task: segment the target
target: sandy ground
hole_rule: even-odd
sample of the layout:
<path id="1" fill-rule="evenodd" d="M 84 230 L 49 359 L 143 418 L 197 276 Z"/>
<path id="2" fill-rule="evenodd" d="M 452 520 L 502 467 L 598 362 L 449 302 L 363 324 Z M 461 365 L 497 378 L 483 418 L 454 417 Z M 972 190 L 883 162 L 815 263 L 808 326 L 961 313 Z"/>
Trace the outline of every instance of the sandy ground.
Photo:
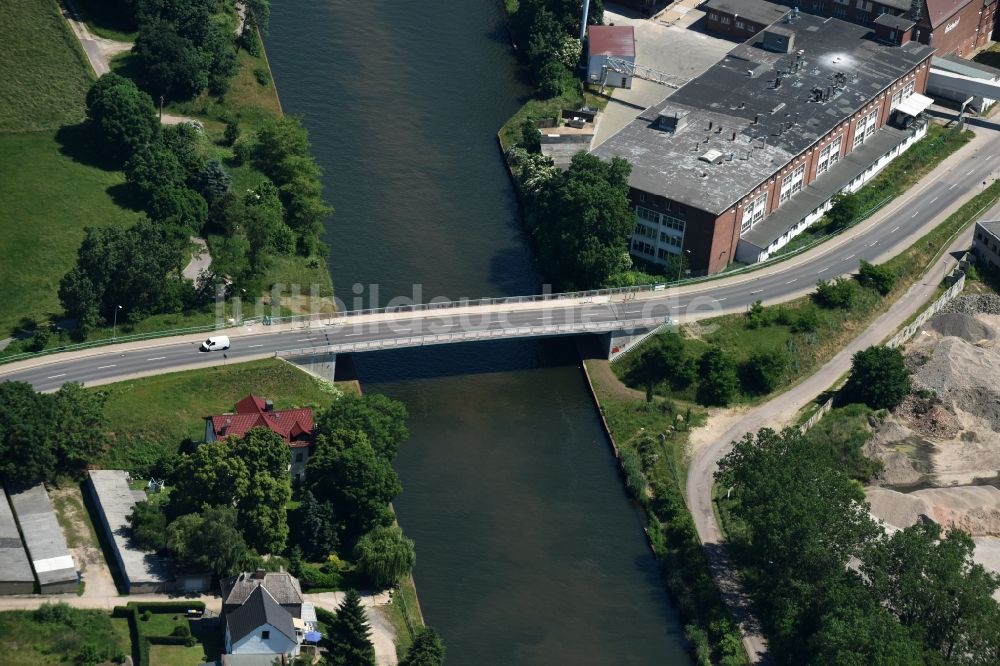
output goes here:
<path id="1" fill-rule="evenodd" d="M 93 537 L 85 515 L 83 500 L 79 487 L 74 485 L 50 491 L 50 496 L 54 505 L 60 505 L 62 509 L 60 513 L 64 521 L 70 522 L 73 534 L 63 532 L 68 544 L 76 543 L 70 550 L 85 586 L 83 597 L 90 598 L 103 598 L 116 596 L 118 592 L 100 546 Z M 60 499 L 69 500 L 61 503 Z"/>
<path id="2" fill-rule="evenodd" d="M 390 604 L 390 595 L 387 591 L 376 594 L 370 594 L 362 593 L 362 603 L 365 608 L 368 620 L 372 630 L 371 640 L 375 648 L 377 665 L 382 666 L 393 666 L 398 663 L 395 645 L 396 636 L 394 628 L 383 614 L 379 607 Z M 344 599 L 344 592 L 324 592 L 326 593 L 305 594 L 305 599 L 326 610 L 335 612 Z"/>

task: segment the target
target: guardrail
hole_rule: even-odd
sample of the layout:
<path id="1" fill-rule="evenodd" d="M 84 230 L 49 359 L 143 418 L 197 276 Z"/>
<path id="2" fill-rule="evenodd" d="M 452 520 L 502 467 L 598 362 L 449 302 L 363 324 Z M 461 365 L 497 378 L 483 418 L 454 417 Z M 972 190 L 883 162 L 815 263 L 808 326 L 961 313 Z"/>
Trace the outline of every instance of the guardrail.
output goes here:
<path id="1" fill-rule="evenodd" d="M 599 333 L 632 328 L 657 327 L 671 322 L 671 318 L 658 317 L 626 320 L 611 320 L 604 322 L 528 326 L 413 336 L 333 344 L 276 351 L 274 357 L 306 356 L 318 354 L 339 353 L 351 353 L 396 348 L 401 348 L 474 341 L 482 341 L 509 338 L 538 337 L 586 333 Z"/>

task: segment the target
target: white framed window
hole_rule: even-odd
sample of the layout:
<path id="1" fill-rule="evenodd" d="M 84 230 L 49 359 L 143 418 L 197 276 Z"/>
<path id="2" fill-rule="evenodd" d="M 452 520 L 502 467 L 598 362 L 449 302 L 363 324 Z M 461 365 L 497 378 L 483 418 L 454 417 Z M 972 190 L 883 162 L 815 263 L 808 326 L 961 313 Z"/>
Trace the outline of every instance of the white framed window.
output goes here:
<path id="1" fill-rule="evenodd" d="M 731 18 L 727 16 L 723 15 L 721 16 L 720 17 L 720 22 L 727 25 L 731 23 Z"/>
<path id="2" fill-rule="evenodd" d="M 873 111 L 863 118 L 858 121 L 855 127 L 855 132 L 852 150 L 857 148 L 861 145 L 877 130 L 877 119 L 880 108 L 877 106 Z"/>
<path id="3" fill-rule="evenodd" d="M 647 208 L 639 206 L 636 206 L 636 212 L 637 218 L 651 222 L 655 224 L 659 224 L 660 214 L 657 212 Z"/>
<path id="4" fill-rule="evenodd" d="M 816 174 L 818 176 L 824 173 L 835 164 L 839 160 L 842 147 L 843 135 L 840 135 L 821 150 L 817 166 Z"/>
<path id="5" fill-rule="evenodd" d="M 736 20 L 735 25 L 736 27 L 740 29 L 744 29 L 745 25 L 743 21 L 741 20 Z"/>
<path id="6" fill-rule="evenodd" d="M 744 210 L 740 233 L 745 233 L 751 229 L 753 225 L 760 221 L 764 217 L 766 210 L 767 196 L 767 192 L 765 191 L 748 204 Z"/>
<path id="7" fill-rule="evenodd" d="M 891 99 L 891 104 L 890 108 L 894 108 L 915 92 L 915 80 L 911 80 L 904 85 L 901 89 L 894 93 Z"/>
<path id="8" fill-rule="evenodd" d="M 779 205 L 785 202 L 802 189 L 804 178 L 805 163 L 801 164 L 783 178 L 779 198 Z"/>
<path id="9" fill-rule="evenodd" d="M 667 215 L 662 215 L 662 225 L 668 228 L 681 232 L 682 235 L 685 230 L 686 226 L 686 221 Z"/>

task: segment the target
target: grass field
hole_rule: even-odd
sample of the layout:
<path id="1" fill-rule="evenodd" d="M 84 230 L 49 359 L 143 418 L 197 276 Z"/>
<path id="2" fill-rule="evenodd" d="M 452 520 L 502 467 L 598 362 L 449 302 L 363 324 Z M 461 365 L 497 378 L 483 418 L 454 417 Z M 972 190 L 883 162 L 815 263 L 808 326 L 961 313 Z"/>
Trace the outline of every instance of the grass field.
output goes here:
<path id="1" fill-rule="evenodd" d="M 95 610 L 70 609 L 66 610 L 72 622 L 48 621 L 39 621 L 33 611 L 9 611 L 0 613 L 0 645 L 3 651 L 2 663 L 6 666 L 35 666 L 78 663 L 83 646 L 93 646 L 98 651 L 111 657 L 129 655 L 131 650 L 127 625 L 124 634 L 107 613 Z"/>
<path id="2" fill-rule="evenodd" d="M 127 13 L 122 11 L 113 3 L 106 0 L 73 0 L 73 4 L 77 10 L 80 18 L 85 22 L 92 33 L 97 36 L 117 41 L 133 42 L 137 35 L 137 27 Z"/>
<path id="3" fill-rule="evenodd" d="M 0 63 L 0 133 L 36 131 L 56 128 L 81 121 L 84 116 L 84 97 L 92 80 L 91 71 L 81 48 L 58 11 L 55 0 L 20 0 L 4 3 L 0 23 L 0 41 L 5 47 Z M 0 151 L 6 157 L 10 152 Z"/>
<path id="4" fill-rule="evenodd" d="M 106 412 L 113 444 L 102 460 L 94 462 L 101 467 L 143 472 L 163 457 L 175 455 L 182 441 L 189 438 L 200 442 L 205 434 L 203 416 L 231 411 L 235 403 L 249 393 L 274 400 L 276 408 L 303 407 L 322 407 L 331 401 L 334 390 L 305 373 L 281 361 L 265 360 L 217 368 L 180 372 L 121 382 L 93 389 L 108 394 Z"/>
<path id="5" fill-rule="evenodd" d="M 412 576 L 406 576 L 399 584 L 398 589 L 394 592 L 391 604 L 382 608 L 383 613 L 393 626 L 396 636 L 396 646 L 397 656 L 402 660 L 413 641 L 413 637 L 418 629 L 425 625 L 420 614 L 416 591 Z"/>
<path id="6" fill-rule="evenodd" d="M 106 170 L 71 157 L 67 153 L 78 156 L 87 149 L 78 132 L 65 131 L 59 133 L 62 143 L 50 132 L 23 134 L 0 134 L 0 183 L 0 208 L 3 212 L 0 239 L 0 281 L 7 295 L 0 310 L 0 338 L 6 337 L 22 318 L 27 317 L 40 322 L 61 312 L 57 295 L 59 280 L 72 267 L 85 226 L 104 226 L 133 223 L 140 215 L 115 203 L 124 180 L 120 172 Z"/>

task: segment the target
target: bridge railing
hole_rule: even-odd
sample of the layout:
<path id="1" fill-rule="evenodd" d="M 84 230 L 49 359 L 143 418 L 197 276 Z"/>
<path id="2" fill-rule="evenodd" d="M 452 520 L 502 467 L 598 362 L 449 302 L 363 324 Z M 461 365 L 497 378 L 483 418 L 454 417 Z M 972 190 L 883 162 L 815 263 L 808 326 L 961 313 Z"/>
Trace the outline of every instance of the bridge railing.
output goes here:
<path id="1" fill-rule="evenodd" d="M 305 356 L 332 353 L 347 353 L 395 348 L 400 348 L 508 338 L 539 337 L 585 333 L 597 333 L 640 328 L 653 328 L 671 323 L 671 318 L 658 317 L 615 321 L 566 324 L 553 324 L 467 331 L 448 333 L 420 335 L 353 342 L 348 342 L 275 351 L 275 357 Z"/>

